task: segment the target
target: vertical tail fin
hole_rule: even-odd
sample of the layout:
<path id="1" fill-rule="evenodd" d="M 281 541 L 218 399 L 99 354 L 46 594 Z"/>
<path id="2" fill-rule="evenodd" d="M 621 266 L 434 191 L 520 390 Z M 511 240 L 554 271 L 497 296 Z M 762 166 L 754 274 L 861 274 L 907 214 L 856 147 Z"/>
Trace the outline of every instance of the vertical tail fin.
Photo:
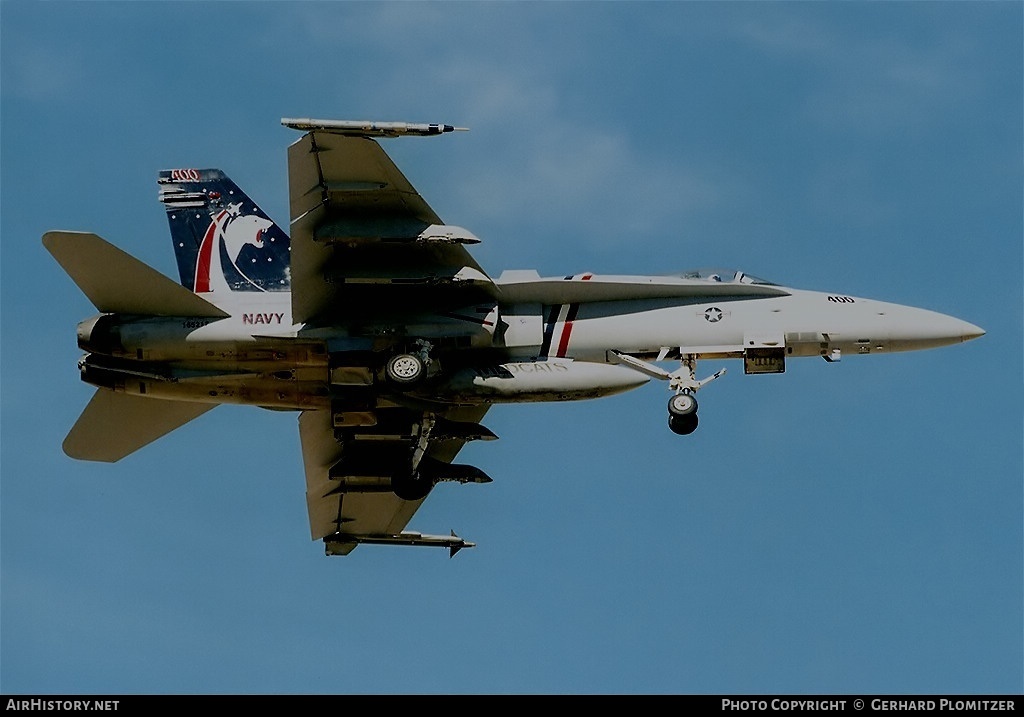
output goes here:
<path id="1" fill-rule="evenodd" d="M 222 171 L 215 169 L 174 169 L 161 171 L 158 179 L 160 201 L 165 205 L 182 285 L 198 294 L 240 292 L 290 291 L 289 237 L 243 192 Z"/>

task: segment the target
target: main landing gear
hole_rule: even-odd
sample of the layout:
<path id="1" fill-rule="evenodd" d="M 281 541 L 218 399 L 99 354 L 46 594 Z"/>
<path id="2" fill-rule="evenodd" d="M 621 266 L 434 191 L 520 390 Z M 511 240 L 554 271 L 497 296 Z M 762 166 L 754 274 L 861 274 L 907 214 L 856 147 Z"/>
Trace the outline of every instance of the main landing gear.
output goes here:
<path id="1" fill-rule="evenodd" d="M 430 438 L 436 423 L 435 418 L 432 414 L 424 414 L 421 422 L 413 428 L 415 440 L 412 450 L 409 470 L 401 472 L 393 476 L 392 481 L 393 492 L 400 498 L 407 500 L 418 500 L 425 497 L 431 490 L 435 482 L 434 478 L 427 473 L 423 464 Z"/>
<path id="2" fill-rule="evenodd" d="M 408 390 L 423 380 L 431 363 L 429 354 L 431 347 L 430 342 L 418 340 L 411 351 L 394 355 L 386 363 L 384 369 L 384 375 L 387 382 L 393 387 L 400 390 Z"/>
<path id="3" fill-rule="evenodd" d="M 497 438 L 491 431 L 477 424 L 452 421 L 426 412 L 421 421 L 412 428 L 414 441 L 408 467 L 392 475 L 392 490 L 400 498 L 410 501 L 423 499 L 437 482 L 450 481 L 462 483 L 489 483 L 493 480 L 479 469 L 470 465 L 452 464 L 427 455 L 429 444 L 432 439 L 442 440 L 456 438 L 464 441 L 481 439 L 492 440 Z"/>
<path id="4" fill-rule="evenodd" d="M 418 500 L 426 497 L 434 485 L 434 481 L 417 468 L 410 471 L 398 473 L 392 477 L 392 491 L 400 498 L 410 501 Z"/>
<path id="5" fill-rule="evenodd" d="M 420 357 L 414 354 L 399 354 L 390 358 L 385 365 L 385 376 L 390 383 L 400 387 L 408 387 L 418 382 L 423 376 L 426 370 L 424 363 Z"/>

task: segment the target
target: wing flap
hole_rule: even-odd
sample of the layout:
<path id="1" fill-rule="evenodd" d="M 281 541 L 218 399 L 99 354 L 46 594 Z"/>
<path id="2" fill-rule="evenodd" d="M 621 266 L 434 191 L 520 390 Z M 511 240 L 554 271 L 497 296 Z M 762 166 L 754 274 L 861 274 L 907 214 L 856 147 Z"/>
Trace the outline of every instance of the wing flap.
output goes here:
<path id="1" fill-rule="evenodd" d="M 68 456 L 77 459 L 104 462 L 115 462 L 119 460 L 214 408 L 216 404 L 164 400 L 119 393 L 106 389 L 98 389 L 64 440 L 63 449 Z"/>

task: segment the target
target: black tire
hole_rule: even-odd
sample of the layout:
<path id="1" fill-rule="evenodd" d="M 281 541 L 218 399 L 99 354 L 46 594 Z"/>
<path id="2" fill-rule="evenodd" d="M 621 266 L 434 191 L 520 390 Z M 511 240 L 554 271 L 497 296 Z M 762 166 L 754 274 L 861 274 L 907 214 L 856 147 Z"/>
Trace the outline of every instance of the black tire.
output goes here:
<path id="1" fill-rule="evenodd" d="M 390 383 L 396 386 L 406 388 L 415 384 L 421 380 L 425 372 L 425 368 L 421 359 L 413 354 L 399 354 L 390 358 L 385 367 L 385 376 Z"/>
<path id="2" fill-rule="evenodd" d="M 698 415 L 694 413 L 687 416 L 681 417 L 669 416 L 669 426 L 672 431 L 678 435 L 688 435 L 692 433 L 696 430 L 698 423 Z"/>
<path id="3" fill-rule="evenodd" d="M 392 477 L 392 489 L 396 496 L 404 500 L 413 501 L 425 498 L 432 488 L 434 483 L 429 479 L 425 477 L 418 471 L 411 474 L 399 474 Z"/>
<path id="4" fill-rule="evenodd" d="M 668 404 L 669 415 L 677 418 L 695 414 L 698 408 L 697 402 L 694 396 L 689 393 L 681 393 L 672 396 Z"/>

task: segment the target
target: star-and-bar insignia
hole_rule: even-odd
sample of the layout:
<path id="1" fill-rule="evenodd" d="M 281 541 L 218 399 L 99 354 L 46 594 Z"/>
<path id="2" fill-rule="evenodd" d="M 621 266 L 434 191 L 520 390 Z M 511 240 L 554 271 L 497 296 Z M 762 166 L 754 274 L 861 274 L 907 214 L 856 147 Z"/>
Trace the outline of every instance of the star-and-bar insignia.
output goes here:
<path id="1" fill-rule="evenodd" d="M 723 318 L 724 312 L 720 309 L 716 307 L 710 307 L 704 312 L 704 316 L 707 321 L 713 323 L 720 321 Z"/>

